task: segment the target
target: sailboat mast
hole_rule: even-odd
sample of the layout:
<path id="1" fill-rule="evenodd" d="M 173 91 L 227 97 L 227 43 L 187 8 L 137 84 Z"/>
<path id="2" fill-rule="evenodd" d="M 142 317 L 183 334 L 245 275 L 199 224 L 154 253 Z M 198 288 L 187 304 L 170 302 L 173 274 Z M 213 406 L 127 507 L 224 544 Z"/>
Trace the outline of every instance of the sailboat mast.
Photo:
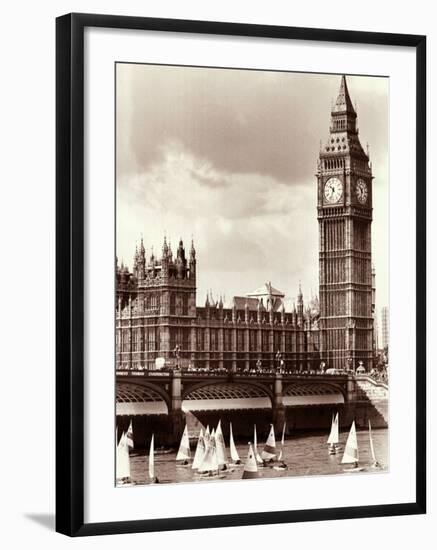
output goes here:
<path id="1" fill-rule="evenodd" d="M 154 460 L 154 434 L 152 434 L 151 443 L 150 441 L 149 460 L 149 477 L 150 479 L 154 479 L 155 475 Z"/>

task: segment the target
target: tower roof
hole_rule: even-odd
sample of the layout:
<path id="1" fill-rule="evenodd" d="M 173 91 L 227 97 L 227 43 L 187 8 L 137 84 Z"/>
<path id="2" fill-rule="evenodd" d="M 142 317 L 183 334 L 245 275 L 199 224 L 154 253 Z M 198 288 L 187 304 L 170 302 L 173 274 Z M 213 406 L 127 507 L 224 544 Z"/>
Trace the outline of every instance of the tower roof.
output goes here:
<path id="1" fill-rule="evenodd" d="M 284 298 L 284 293 L 272 286 L 270 282 L 267 282 L 252 292 L 246 294 L 247 297 L 261 297 L 270 296 L 275 297 Z"/>
<path id="2" fill-rule="evenodd" d="M 345 75 L 342 75 L 340 87 L 337 99 L 334 107 L 332 113 L 348 112 L 356 115 L 356 113 L 351 100 L 348 89 Z"/>

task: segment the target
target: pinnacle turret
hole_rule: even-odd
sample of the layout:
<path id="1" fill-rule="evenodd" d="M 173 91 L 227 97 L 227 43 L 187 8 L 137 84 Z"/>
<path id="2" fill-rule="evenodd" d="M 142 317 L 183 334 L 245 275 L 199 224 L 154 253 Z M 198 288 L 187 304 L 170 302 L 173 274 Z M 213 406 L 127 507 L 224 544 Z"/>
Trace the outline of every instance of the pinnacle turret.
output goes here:
<path id="1" fill-rule="evenodd" d="M 196 252 L 194 246 L 194 242 L 192 238 L 191 242 L 190 255 L 190 260 L 195 260 L 196 254 Z"/>
<path id="2" fill-rule="evenodd" d="M 164 240 L 163 244 L 162 251 L 163 258 L 167 258 L 169 252 L 169 248 L 167 242 L 166 236 L 164 236 Z"/>

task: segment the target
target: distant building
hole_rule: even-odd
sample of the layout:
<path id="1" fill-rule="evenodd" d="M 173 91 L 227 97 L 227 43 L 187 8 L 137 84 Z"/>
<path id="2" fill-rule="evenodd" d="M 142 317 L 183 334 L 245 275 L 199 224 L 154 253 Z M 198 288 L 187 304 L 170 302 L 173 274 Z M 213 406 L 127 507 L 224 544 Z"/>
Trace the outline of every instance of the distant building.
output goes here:
<path id="1" fill-rule="evenodd" d="M 279 362 L 286 370 L 303 370 L 318 369 L 320 365 L 318 320 L 319 316 L 318 298 L 314 297 L 305 308 L 300 287 L 296 303 L 291 312 L 285 312 L 284 295 L 269 282 L 243 296 L 235 296 L 227 308 L 221 298 L 215 301 L 211 294 L 207 294 L 204 307 L 196 307 L 196 251 L 192 242 L 188 259 L 181 239 L 175 257 L 165 238 L 160 259 L 156 258 L 153 253 L 147 262 L 143 241 L 135 254 L 132 273 L 125 265 L 116 266 L 117 290 L 116 323 L 116 365 L 118 369 L 154 369 L 156 358 L 164 358 L 167 363 L 187 367 L 236 370 L 277 367 Z"/>
<path id="2" fill-rule="evenodd" d="M 382 308 L 381 313 L 381 326 L 382 340 L 381 338 L 382 347 L 385 348 L 389 346 L 389 308 L 386 306 Z"/>

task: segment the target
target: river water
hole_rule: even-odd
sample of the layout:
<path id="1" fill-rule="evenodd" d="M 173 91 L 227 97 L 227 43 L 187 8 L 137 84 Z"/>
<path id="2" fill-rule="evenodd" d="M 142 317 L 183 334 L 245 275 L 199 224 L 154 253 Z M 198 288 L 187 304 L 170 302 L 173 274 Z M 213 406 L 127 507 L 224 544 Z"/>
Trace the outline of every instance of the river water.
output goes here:
<path id="1" fill-rule="evenodd" d="M 342 470 L 350 465 L 341 465 L 342 451 L 335 455 L 328 455 L 327 433 L 319 433 L 309 432 L 299 434 L 285 441 L 283 457 L 284 461 L 287 465 L 287 469 L 279 471 L 269 467 L 259 468 L 259 477 L 263 478 L 284 477 L 306 475 L 348 475 Z M 155 457 L 155 474 L 161 483 L 194 482 L 216 480 L 217 476 L 210 478 L 201 477 L 191 469 L 191 465 L 185 467 L 175 462 L 176 452 L 161 455 L 158 451 Z M 148 476 L 148 456 L 144 453 L 132 451 L 130 460 L 132 481 L 136 484 L 146 484 L 150 482 Z M 388 471 L 388 430 L 384 429 L 372 430 L 373 441 L 376 457 L 382 467 L 381 471 Z M 359 452 L 359 465 L 364 468 L 363 473 L 367 471 L 376 471 L 371 468 L 372 463 L 369 444 L 369 436 L 367 430 L 357 432 Z M 227 472 L 219 474 L 223 480 L 241 478 L 248 449 L 247 442 L 238 442 L 236 446 L 242 462 L 242 465 L 231 466 Z M 340 437 L 340 444 L 343 450 L 349 432 L 341 432 Z M 260 441 L 257 450 L 261 453 L 265 441 Z M 192 456 L 194 456 L 195 444 L 191 445 Z"/>

